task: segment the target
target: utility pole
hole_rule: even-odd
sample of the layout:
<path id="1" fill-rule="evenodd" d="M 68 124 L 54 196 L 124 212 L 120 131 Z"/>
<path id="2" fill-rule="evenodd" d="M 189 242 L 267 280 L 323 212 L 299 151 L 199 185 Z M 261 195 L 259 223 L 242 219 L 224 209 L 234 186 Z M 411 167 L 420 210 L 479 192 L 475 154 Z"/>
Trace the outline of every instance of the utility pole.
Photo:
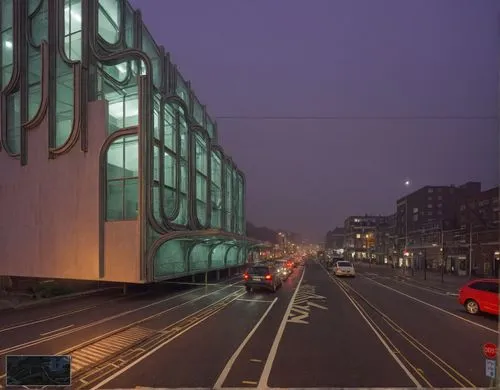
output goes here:
<path id="1" fill-rule="evenodd" d="M 424 280 L 426 280 L 426 276 L 427 262 L 427 251 L 426 253 L 427 248 L 424 248 Z"/>

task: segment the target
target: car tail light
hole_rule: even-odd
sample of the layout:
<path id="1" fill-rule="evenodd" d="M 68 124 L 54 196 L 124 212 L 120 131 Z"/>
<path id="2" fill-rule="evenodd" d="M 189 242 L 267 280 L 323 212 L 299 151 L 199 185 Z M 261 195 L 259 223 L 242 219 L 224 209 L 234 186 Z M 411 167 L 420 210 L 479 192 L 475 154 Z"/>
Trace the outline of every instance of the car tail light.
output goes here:
<path id="1" fill-rule="evenodd" d="M 269 274 L 265 276 L 265 279 L 268 280 L 272 280 L 272 275 Z"/>
<path id="2" fill-rule="evenodd" d="M 248 279 L 249 277 L 249 276 L 246 272 L 244 275 L 244 279 Z"/>

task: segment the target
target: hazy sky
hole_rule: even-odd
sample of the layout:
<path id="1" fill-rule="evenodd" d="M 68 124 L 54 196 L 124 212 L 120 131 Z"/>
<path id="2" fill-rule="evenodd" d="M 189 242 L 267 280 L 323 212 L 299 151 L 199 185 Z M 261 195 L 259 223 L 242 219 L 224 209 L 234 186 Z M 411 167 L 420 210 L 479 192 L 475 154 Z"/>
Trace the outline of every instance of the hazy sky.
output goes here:
<path id="1" fill-rule="evenodd" d="M 213 116 L 350 117 L 325 120 L 300 120 L 218 119 L 220 142 L 247 176 L 247 219 L 258 225 L 294 230 L 314 239 L 321 239 L 328 229 L 341 225 L 348 215 L 371 213 L 381 214 L 394 212 L 396 198 L 405 195 L 404 178 L 412 178 L 412 190 L 427 184 L 442 185 L 478 180 L 487 188 L 497 184 L 499 176 L 499 128 L 496 120 L 470 117 L 495 117 L 498 113 L 500 38 L 500 0 L 133 0 L 132 4 L 143 11 L 143 18 L 158 44 L 163 45 Z M 365 119 L 368 117 L 404 116 L 408 119 Z M 452 119 L 413 119 L 430 116 L 456 117 Z"/>

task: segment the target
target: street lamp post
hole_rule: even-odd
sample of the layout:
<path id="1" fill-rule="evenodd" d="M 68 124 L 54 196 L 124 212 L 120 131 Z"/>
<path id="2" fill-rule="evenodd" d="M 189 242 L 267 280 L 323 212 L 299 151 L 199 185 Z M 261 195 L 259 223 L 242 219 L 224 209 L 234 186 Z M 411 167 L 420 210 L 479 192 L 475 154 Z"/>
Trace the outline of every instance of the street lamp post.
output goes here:
<path id="1" fill-rule="evenodd" d="M 408 256 L 410 263 L 411 275 L 413 276 L 414 275 L 413 262 L 413 257 L 409 257 L 408 244 L 408 194 L 405 198 L 405 250 L 408 254 Z M 407 179 L 404 183 L 405 187 L 410 187 L 412 181 L 408 180 Z"/>

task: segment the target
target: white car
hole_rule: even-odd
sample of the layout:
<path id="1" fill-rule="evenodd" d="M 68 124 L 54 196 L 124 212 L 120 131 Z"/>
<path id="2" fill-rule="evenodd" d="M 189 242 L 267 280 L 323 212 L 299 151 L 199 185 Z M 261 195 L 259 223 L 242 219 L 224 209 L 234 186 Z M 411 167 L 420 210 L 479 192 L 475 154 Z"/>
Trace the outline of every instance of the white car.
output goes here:
<path id="1" fill-rule="evenodd" d="M 351 262 L 347 261 L 337 261 L 334 266 L 333 271 L 334 275 L 337 276 L 346 276 L 355 277 L 355 271 L 354 267 Z"/>

